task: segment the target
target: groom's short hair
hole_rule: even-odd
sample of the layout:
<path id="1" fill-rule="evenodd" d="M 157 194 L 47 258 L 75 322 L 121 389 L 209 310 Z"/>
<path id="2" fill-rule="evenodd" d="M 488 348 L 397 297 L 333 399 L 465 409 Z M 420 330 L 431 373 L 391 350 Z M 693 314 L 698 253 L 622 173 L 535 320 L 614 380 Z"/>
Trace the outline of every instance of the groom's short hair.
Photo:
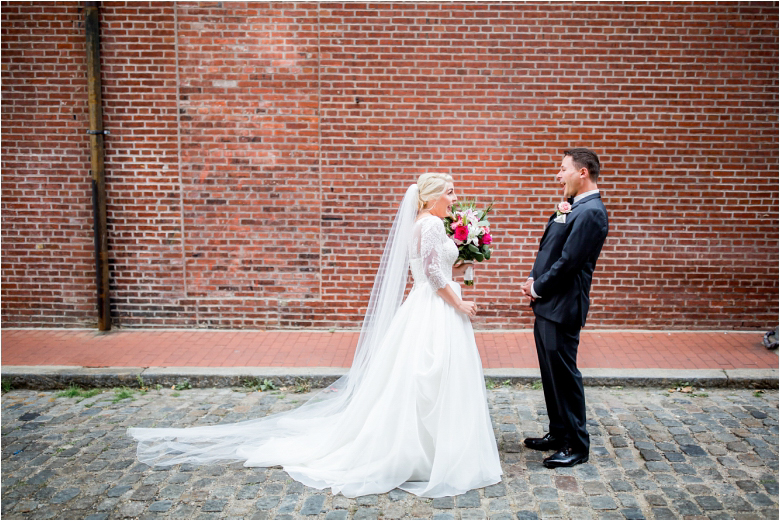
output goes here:
<path id="1" fill-rule="evenodd" d="M 600 170 L 600 162 L 596 153 L 589 149 L 585 148 L 572 148 L 564 151 L 564 157 L 569 156 L 571 157 L 573 162 L 577 168 L 586 168 L 592 181 L 596 182 L 598 178 Z"/>

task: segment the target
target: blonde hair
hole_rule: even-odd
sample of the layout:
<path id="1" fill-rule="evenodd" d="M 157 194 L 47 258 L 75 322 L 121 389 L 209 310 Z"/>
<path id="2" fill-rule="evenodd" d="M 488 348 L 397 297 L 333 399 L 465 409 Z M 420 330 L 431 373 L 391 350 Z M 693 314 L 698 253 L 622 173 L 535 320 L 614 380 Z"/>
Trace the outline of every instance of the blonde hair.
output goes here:
<path id="1" fill-rule="evenodd" d="M 452 183 L 453 179 L 450 175 L 442 173 L 424 173 L 419 177 L 417 182 L 418 190 L 418 197 L 417 206 L 418 212 L 424 208 L 427 202 L 437 199 L 445 192 L 447 183 Z"/>

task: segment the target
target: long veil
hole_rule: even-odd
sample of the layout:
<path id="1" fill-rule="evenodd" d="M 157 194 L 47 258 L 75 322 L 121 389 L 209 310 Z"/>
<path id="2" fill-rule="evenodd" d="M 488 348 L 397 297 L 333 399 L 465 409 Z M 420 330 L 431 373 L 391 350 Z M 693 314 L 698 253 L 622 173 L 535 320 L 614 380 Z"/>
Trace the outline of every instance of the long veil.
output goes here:
<path id="1" fill-rule="evenodd" d="M 372 361 L 372 354 L 385 335 L 402 301 L 409 273 L 409 249 L 417 207 L 418 186 L 414 183 L 407 190 L 398 210 L 386 243 L 372 290 L 351 368 L 347 373 L 329 387 L 319 392 L 304 404 L 296 409 L 252 420 L 229 424 L 184 428 L 130 428 L 127 433 L 138 441 L 137 455 L 139 460 L 149 465 L 167 466 L 183 463 L 201 464 L 222 461 L 246 461 L 249 453 L 271 440 L 310 435 L 320 426 L 332 423 L 332 419 L 346 410 L 365 377 Z M 267 464 L 283 464 L 271 461 Z"/>

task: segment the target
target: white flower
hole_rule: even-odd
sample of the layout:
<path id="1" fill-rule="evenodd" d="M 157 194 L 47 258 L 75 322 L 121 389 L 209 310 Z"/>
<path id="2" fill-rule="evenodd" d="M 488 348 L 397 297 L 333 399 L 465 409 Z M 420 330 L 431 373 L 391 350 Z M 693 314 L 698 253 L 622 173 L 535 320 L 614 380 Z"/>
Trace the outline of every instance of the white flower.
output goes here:
<path id="1" fill-rule="evenodd" d="M 479 246 L 478 241 L 479 243 L 479 236 L 481 232 L 481 226 L 478 226 L 476 222 L 469 222 L 468 227 L 469 233 L 467 242 L 471 242 L 477 246 Z"/>

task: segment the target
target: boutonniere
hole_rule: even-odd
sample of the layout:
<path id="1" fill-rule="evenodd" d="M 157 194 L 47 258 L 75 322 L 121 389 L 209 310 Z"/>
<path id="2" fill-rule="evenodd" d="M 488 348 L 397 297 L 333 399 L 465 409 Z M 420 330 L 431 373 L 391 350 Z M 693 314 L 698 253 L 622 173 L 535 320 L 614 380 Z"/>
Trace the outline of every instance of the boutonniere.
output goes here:
<path id="1" fill-rule="evenodd" d="M 556 211 L 558 216 L 570 213 L 572 208 L 570 203 L 566 201 L 562 201 L 564 202 L 558 203 Z"/>
<path id="2" fill-rule="evenodd" d="M 570 202 L 564 201 L 557 205 L 555 222 L 562 223 L 566 223 L 566 216 L 570 213 L 572 208 Z"/>

